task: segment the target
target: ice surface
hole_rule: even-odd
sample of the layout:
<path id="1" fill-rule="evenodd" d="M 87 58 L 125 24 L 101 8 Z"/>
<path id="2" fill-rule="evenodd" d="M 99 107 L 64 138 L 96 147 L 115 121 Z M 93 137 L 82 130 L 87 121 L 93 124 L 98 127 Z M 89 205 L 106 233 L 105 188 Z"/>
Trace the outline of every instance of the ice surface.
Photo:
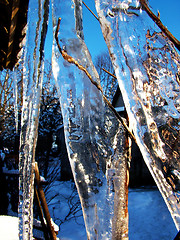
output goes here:
<path id="1" fill-rule="evenodd" d="M 179 180 L 180 166 L 180 143 L 179 139 L 180 121 L 180 96 L 179 92 L 180 74 L 180 58 L 172 44 L 167 38 L 159 29 L 142 8 L 138 0 L 126 0 L 122 1 L 108 0 L 95 0 L 98 14 L 103 34 L 110 53 L 111 58 L 123 97 L 123 98 L 135 136 L 146 163 L 157 184 L 158 187 L 170 211 L 178 230 L 180 227 L 180 184 Z"/>
<path id="2" fill-rule="evenodd" d="M 13 73 L 14 73 L 13 81 L 14 83 L 14 93 L 13 91 L 14 99 L 14 107 L 15 119 L 15 123 L 16 135 L 18 132 L 18 93 L 17 78 L 17 74 L 16 70 L 18 69 L 15 68 Z"/>
<path id="3" fill-rule="evenodd" d="M 127 164 L 125 144 L 125 132 L 121 125 L 104 101 L 102 95 L 98 89 L 91 83 L 90 78 L 97 83 L 99 83 L 98 75 L 94 67 L 88 50 L 83 40 L 82 21 L 82 1 L 61 0 L 59 1 L 53 1 L 52 7 L 53 11 L 53 16 L 54 32 L 55 34 L 58 18 L 62 18 L 60 26 L 59 37 L 59 42 L 61 49 L 58 49 L 56 42 L 54 40 L 53 51 L 53 72 L 59 92 L 64 124 L 66 143 L 71 166 L 81 201 L 87 233 L 87 239 L 128 239 L 128 223 L 127 200 Z M 67 59 L 63 59 L 62 54 Z"/>
<path id="4" fill-rule="evenodd" d="M 23 82 L 23 101 L 21 123 L 20 149 L 19 162 L 19 171 L 20 175 L 19 180 L 19 220 L 20 218 L 19 227 L 19 239 L 32 239 L 33 210 L 33 194 L 34 174 L 33 167 L 37 135 L 40 99 L 42 86 L 42 76 L 44 64 L 44 45 L 46 34 L 47 28 L 48 14 L 49 0 L 44 0 L 40 1 L 31 0 L 29 1 L 28 20 L 27 27 L 26 44 L 24 50 Z"/>

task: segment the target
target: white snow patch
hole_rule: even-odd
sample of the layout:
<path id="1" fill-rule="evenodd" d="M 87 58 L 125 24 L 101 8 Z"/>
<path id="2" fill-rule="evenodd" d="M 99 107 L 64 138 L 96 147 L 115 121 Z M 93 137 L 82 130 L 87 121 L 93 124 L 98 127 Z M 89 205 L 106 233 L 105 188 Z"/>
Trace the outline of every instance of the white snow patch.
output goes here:
<path id="1" fill-rule="evenodd" d="M 17 217 L 7 216 L 2 215 L 1 217 L 0 215 L 0 239 L 3 240 L 19 240 L 18 233 L 18 219 Z"/>

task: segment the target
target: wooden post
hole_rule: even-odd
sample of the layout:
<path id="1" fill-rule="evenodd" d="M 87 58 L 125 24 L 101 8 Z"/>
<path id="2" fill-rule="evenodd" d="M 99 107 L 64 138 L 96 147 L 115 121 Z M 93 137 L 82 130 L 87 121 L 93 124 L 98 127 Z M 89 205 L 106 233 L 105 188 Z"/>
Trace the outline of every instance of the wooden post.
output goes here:
<path id="1" fill-rule="evenodd" d="M 17 23 L 18 15 L 19 10 L 20 0 L 15 0 L 13 1 L 12 2 L 12 8 L 11 19 L 11 23 L 9 33 L 8 47 L 7 52 L 6 66 L 7 68 L 10 63 L 11 61 L 11 55 L 12 53 L 14 40 Z"/>
<path id="2" fill-rule="evenodd" d="M 35 186 L 35 199 L 37 203 L 38 210 L 41 223 L 44 235 L 45 240 L 49 240 L 50 239 L 48 234 L 48 230 L 46 225 L 44 221 L 44 217 L 43 212 L 41 206 L 40 200 L 38 194 L 37 188 Z"/>
<path id="3" fill-rule="evenodd" d="M 45 220 L 46 218 L 47 228 L 48 230 L 50 235 L 50 239 L 52 240 L 56 240 L 57 238 L 56 239 L 56 234 L 53 227 L 51 223 L 51 219 L 49 211 L 45 197 L 45 196 L 42 186 L 40 182 L 40 178 L 38 166 L 37 162 L 35 162 L 35 178 L 37 185 L 37 190 L 39 198 L 41 202 L 41 204 L 44 214 Z"/>

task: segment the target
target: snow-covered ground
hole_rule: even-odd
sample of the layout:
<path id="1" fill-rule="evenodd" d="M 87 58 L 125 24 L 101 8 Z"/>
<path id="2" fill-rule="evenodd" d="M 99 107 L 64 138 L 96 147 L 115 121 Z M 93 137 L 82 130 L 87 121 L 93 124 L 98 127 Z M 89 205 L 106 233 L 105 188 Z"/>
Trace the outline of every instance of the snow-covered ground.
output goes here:
<path id="1" fill-rule="evenodd" d="M 18 240 L 18 218 L 16 217 L 4 216 L 0 216 L 0 240 Z"/>
<path id="2" fill-rule="evenodd" d="M 161 195 L 156 187 L 146 188 L 142 188 L 136 189 L 129 189 L 129 240 L 173 240 L 177 233 L 175 226 L 168 210 Z M 54 221 L 59 227 L 58 237 L 62 240 L 86 240 L 86 234 L 79 198 L 74 183 L 70 181 L 66 182 L 59 181 L 60 171 L 60 164 L 58 159 L 54 159 L 50 163 L 48 181 L 52 182 L 45 188 L 46 198 L 51 216 Z M 0 216 L 0 240 L 18 240 L 18 218 L 12 217 L 9 218 Z M 13 212 L 9 208 L 9 215 L 13 215 Z"/>
<path id="3" fill-rule="evenodd" d="M 173 240 L 177 232 L 177 231 L 165 204 L 158 190 L 154 187 L 155 188 L 149 188 L 129 189 L 129 236 L 130 240 Z M 54 181 L 48 189 L 47 192 L 47 199 L 51 216 L 56 224 L 60 226 L 60 230 L 58 236 L 62 240 L 86 240 L 86 234 L 81 210 L 79 205 L 79 201 L 77 193 L 74 187 L 74 183 L 70 182 L 66 182 Z M 0 216 L 0 239 L 5 240 L 17 240 L 17 229 L 18 219 L 13 217 L 9 218 Z"/>
<path id="4" fill-rule="evenodd" d="M 142 189 L 133 189 L 129 190 L 129 232 L 130 240 L 173 240 L 177 233 L 177 231 L 173 221 L 162 197 L 157 188 L 146 189 L 140 188 Z"/>
<path id="5" fill-rule="evenodd" d="M 129 236 L 130 240 L 173 240 L 177 232 L 175 226 L 168 210 L 158 190 L 154 187 L 155 188 L 151 188 L 129 189 Z M 65 221 L 60 226 L 60 231 L 58 235 L 60 239 L 67 240 L 83 240 L 87 239 L 85 229 L 81 212 L 79 208 L 76 209 L 76 203 L 78 200 L 78 196 L 74 193 L 74 200 L 73 196 L 68 204 L 68 197 L 74 190 L 74 184 L 71 182 L 66 182 L 64 183 L 56 181 L 51 188 L 53 188 L 53 191 L 49 190 L 47 195 L 48 201 L 51 197 L 52 199 L 49 203 L 49 207 L 52 217 L 56 223 L 56 224 L 60 224 L 69 212 L 70 208 L 73 210 L 73 204 L 75 204 L 74 208 L 75 212 L 75 219 L 71 215 L 69 220 Z"/>

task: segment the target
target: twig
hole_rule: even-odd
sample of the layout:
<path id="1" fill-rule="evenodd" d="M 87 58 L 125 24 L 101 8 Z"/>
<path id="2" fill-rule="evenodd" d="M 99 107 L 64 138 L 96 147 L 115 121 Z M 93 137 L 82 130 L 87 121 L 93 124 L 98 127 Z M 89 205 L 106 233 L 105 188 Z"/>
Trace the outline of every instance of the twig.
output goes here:
<path id="1" fill-rule="evenodd" d="M 102 70 L 109 74 L 111 76 L 115 78 L 116 80 L 117 78 L 117 77 L 104 68 L 102 68 Z"/>
<path id="2" fill-rule="evenodd" d="M 99 19 L 93 12 L 84 2 L 83 0 L 82 2 L 86 8 L 90 11 L 93 16 L 99 21 Z"/>
<path id="3" fill-rule="evenodd" d="M 174 43 L 175 47 L 180 51 L 180 41 L 177 40 L 172 34 L 162 23 L 159 16 L 157 16 L 151 11 L 146 2 L 146 0 L 140 0 L 140 2 L 146 12 L 157 25 L 162 31 L 169 39 L 170 41 Z"/>
<path id="4" fill-rule="evenodd" d="M 104 95 L 103 91 L 101 87 L 97 82 L 93 80 L 90 74 L 87 70 L 87 69 L 83 67 L 83 66 L 79 64 L 77 60 L 76 60 L 68 54 L 65 50 L 61 49 L 58 39 L 58 34 L 60 26 L 61 18 L 59 18 L 58 21 L 56 30 L 55 35 L 55 39 L 59 50 L 62 55 L 63 58 L 70 63 L 71 63 L 77 66 L 80 70 L 84 71 L 84 72 L 90 80 L 92 84 L 96 86 L 96 87 L 102 94 L 104 100 L 113 112 L 118 119 L 122 124 L 125 129 L 128 133 L 132 140 L 136 143 L 136 141 L 135 137 L 128 127 L 127 125 L 119 114 L 112 105 L 107 99 Z"/>

